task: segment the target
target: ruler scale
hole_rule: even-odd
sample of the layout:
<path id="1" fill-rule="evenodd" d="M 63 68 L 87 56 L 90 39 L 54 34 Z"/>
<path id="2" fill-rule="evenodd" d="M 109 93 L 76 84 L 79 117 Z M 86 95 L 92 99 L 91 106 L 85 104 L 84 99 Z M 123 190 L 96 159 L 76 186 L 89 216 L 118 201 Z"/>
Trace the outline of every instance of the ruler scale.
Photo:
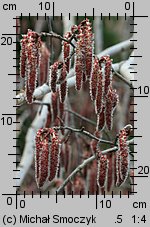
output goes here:
<path id="1" fill-rule="evenodd" d="M 122 226 L 131 226 L 135 225 L 144 226 L 149 226 L 150 222 L 149 185 L 150 187 L 149 172 L 150 167 L 149 160 L 149 110 L 149 81 L 148 62 L 149 58 L 148 53 L 149 42 L 148 38 L 149 18 L 148 3 L 135 1 L 119 1 L 111 2 L 107 0 L 103 2 L 94 1 L 88 2 L 74 1 L 76 2 L 66 1 L 28 1 L 22 2 L 18 0 L 8 2 L 3 0 L 0 4 L 1 31 L 0 35 L 1 41 L 0 47 L 1 63 L 1 105 L 0 120 L 1 128 L 1 204 L 0 211 L 1 221 L 1 226 L 18 226 L 27 224 L 32 225 L 44 226 L 48 225 L 55 226 L 55 224 L 78 226 L 97 226 L 101 224 L 116 226 L 119 224 Z M 130 92 L 130 105 L 131 109 L 129 122 L 133 127 L 134 133 L 130 136 L 130 140 L 134 139 L 130 144 L 130 171 L 135 172 L 131 177 L 130 186 L 132 190 L 127 190 L 125 195 L 121 190 L 116 193 L 113 189 L 109 194 L 104 190 L 102 194 L 97 192 L 92 196 L 88 190 L 84 196 L 80 190 L 79 195 L 75 195 L 73 191 L 68 196 L 65 190 L 58 187 L 56 191 L 52 195 L 50 190 L 45 190 L 37 189 L 35 194 L 31 189 L 29 194 L 25 189 L 24 182 L 27 182 L 27 178 L 29 173 L 21 179 L 23 166 L 20 165 L 23 155 L 18 151 L 22 149 L 22 139 L 19 135 L 20 131 L 22 105 L 27 105 L 22 92 L 23 86 L 18 79 L 20 77 L 19 68 L 20 38 L 22 34 L 22 22 L 26 18 L 26 27 L 29 28 L 30 21 L 39 21 L 42 17 L 48 24 L 49 16 L 53 22 L 59 17 L 62 22 L 65 15 L 66 20 L 71 21 L 72 17 L 76 17 L 76 21 L 90 17 L 93 22 L 98 15 L 102 23 L 108 17 L 107 23 L 111 23 L 112 20 L 117 22 L 122 17 L 125 21 L 130 17 L 130 23 L 128 26 L 130 30 L 130 42 L 134 44 L 130 49 L 130 62 L 128 66 L 130 70 L 130 80 L 128 84 Z M 35 106 L 39 105 L 40 101 L 35 99 Z M 74 170 L 79 173 L 82 168 L 82 163 L 80 163 L 80 170 Z M 41 105 L 41 112 L 44 107 L 46 103 Z M 77 113 L 76 116 L 78 120 L 81 116 Z M 26 168 L 30 165 L 31 157 L 29 163 Z M 63 184 L 68 179 L 64 179 Z M 123 82 L 127 83 L 126 78 Z M 19 92 L 23 95 L 18 96 Z M 124 32 L 124 26 L 121 31 Z M 103 41 L 105 44 L 105 37 Z"/>

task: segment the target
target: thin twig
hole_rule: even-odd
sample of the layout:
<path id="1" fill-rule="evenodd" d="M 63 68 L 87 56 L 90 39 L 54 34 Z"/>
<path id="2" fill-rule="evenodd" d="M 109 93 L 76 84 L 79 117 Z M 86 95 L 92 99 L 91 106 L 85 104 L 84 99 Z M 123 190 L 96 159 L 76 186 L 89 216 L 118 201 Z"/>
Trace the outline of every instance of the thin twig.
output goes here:
<path id="1" fill-rule="evenodd" d="M 62 185 L 57 189 L 57 194 L 59 194 L 63 192 L 64 188 L 67 184 L 70 180 L 71 181 L 78 172 L 81 172 L 82 169 L 94 160 L 96 159 L 96 156 L 94 155 L 89 158 L 83 161 L 83 163 L 81 164 L 74 170 L 73 171 L 64 181 Z M 112 147 L 114 148 L 110 148 L 106 150 L 102 151 L 102 154 L 107 154 L 107 153 L 116 151 L 119 148 L 116 146 Z M 132 139 L 128 141 L 127 142 L 128 145 L 132 143 L 133 143 L 134 139 Z"/>
<path id="2" fill-rule="evenodd" d="M 99 58 L 104 55 L 113 54 L 111 55 L 119 53 L 122 49 L 123 46 L 125 50 L 132 46 L 132 43 L 129 38 L 129 40 L 127 40 L 111 47 L 110 48 L 103 51 L 98 55 Z M 47 84 L 43 84 L 42 86 L 35 89 L 34 95 L 34 99 L 39 99 L 41 98 L 46 94 L 50 92 L 50 89 L 48 85 Z M 16 96 L 17 100 L 16 103 L 17 105 L 24 104 L 25 102 L 25 92 L 21 93 L 20 93 Z M 68 85 L 69 88 L 69 85 L 74 86 L 75 82 L 74 69 L 72 68 L 69 73 L 67 77 L 69 79 L 68 82 L 72 82 Z M 113 69 L 115 69 L 115 72 L 120 70 L 120 64 L 118 63 L 114 64 L 113 65 Z M 65 40 L 66 42 L 69 40 Z M 40 33 L 39 35 L 41 35 Z"/>
<path id="3" fill-rule="evenodd" d="M 66 111 L 81 119 L 82 120 L 87 122 L 95 126 L 96 126 L 96 122 L 93 121 L 77 113 L 76 112 L 69 109 L 65 109 L 65 111 Z"/>
<path id="4" fill-rule="evenodd" d="M 37 34 L 42 37 L 43 36 L 47 37 L 51 37 L 59 39 L 62 41 L 68 42 L 74 49 L 75 47 L 75 46 L 72 42 L 71 43 L 72 39 L 67 39 L 63 37 L 62 36 L 57 34 L 53 32 L 48 33 L 42 32 L 41 34 Z"/>
<path id="5" fill-rule="evenodd" d="M 95 160 L 96 156 L 95 158 L 95 155 L 94 155 L 89 158 L 83 161 L 83 163 L 78 166 L 64 181 L 62 185 L 57 189 L 57 194 L 61 194 L 59 193 L 63 192 L 64 188 L 67 184 L 68 182 L 72 180 L 75 175 L 79 172 L 86 166 L 94 160 Z"/>
<path id="6" fill-rule="evenodd" d="M 95 136 L 89 132 L 84 130 L 84 127 L 83 127 L 80 129 L 76 129 L 66 126 L 62 127 L 64 126 L 60 126 L 58 127 L 54 127 L 55 130 L 60 130 L 64 129 L 69 130 L 72 132 L 80 133 L 92 139 L 94 139 L 100 143 L 108 144 L 113 145 L 115 144 L 111 141 L 104 140 Z"/>

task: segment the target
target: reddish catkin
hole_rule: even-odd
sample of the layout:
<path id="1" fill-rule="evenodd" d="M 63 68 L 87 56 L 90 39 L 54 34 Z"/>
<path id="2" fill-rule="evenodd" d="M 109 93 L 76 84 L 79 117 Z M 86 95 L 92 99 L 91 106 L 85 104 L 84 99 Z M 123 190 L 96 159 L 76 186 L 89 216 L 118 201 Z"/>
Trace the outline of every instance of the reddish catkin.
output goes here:
<path id="1" fill-rule="evenodd" d="M 39 168 L 40 170 L 39 165 L 39 161 L 41 150 L 41 146 L 42 148 L 41 143 L 41 130 L 39 130 L 36 135 L 35 144 L 36 148 L 35 153 L 35 178 L 37 182 L 38 185 L 39 183 L 38 184 L 39 177 Z"/>
<path id="2" fill-rule="evenodd" d="M 98 74 L 97 87 L 97 91 L 95 105 L 95 110 L 98 115 L 101 111 L 102 107 L 103 93 L 103 81 L 101 68 L 99 66 Z"/>
<path id="3" fill-rule="evenodd" d="M 58 70 L 59 62 L 55 62 L 54 64 L 50 66 L 50 71 L 49 84 L 51 91 L 55 93 L 56 91 L 56 85 L 58 74 Z"/>
<path id="4" fill-rule="evenodd" d="M 85 52 L 85 60 L 86 70 L 85 68 L 86 73 L 86 77 L 90 77 L 91 75 L 92 66 L 93 56 L 93 45 L 94 47 L 93 41 L 94 37 L 93 36 L 91 24 L 89 21 L 89 19 L 85 19 L 87 20 L 82 21 L 78 27 L 80 31 L 80 29 L 81 29 L 84 36 L 83 36 Z"/>
<path id="5" fill-rule="evenodd" d="M 99 61 L 97 57 L 95 57 L 94 60 L 93 68 L 92 69 L 92 73 L 90 79 L 90 95 L 92 100 L 95 100 L 96 99 L 97 91 L 98 74 L 98 73 L 100 69 L 99 68 Z"/>
<path id="6" fill-rule="evenodd" d="M 60 101 L 62 104 L 65 100 L 65 99 L 67 92 L 67 81 L 64 81 L 60 86 L 60 91 L 59 89 L 60 93 Z"/>
<path id="7" fill-rule="evenodd" d="M 114 172 L 113 170 L 114 185 L 118 186 L 117 185 L 117 180 L 119 176 L 120 178 L 120 175 L 118 171 L 118 167 L 117 160 L 118 162 L 117 158 L 118 160 L 117 153 L 118 152 L 114 152 L 113 159 L 113 168 Z"/>
<path id="8" fill-rule="evenodd" d="M 116 161 L 116 152 L 114 152 L 113 157 L 113 179 L 114 183 L 112 184 L 117 185 L 117 174 Z"/>
<path id="9" fill-rule="evenodd" d="M 70 69 L 70 57 L 71 47 L 69 43 L 65 41 L 64 42 L 63 40 L 62 45 L 63 49 L 62 47 L 63 53 L 63 61 L 65 62 L 67 71 L 68 73 Z M 64 39 L 65 38 L 69 40 L 70 39 L 72 35 L 71 32 L 68 32 L 64 35 Z"/>
<path id="10" fill-rule="evenodd" d="M 32 93 L 29 88 L 29 85 L 27 79 L 25 79 L 26 84 L 25 84 L 26 98 L 26 99 L 28 103 L 32 103 L 33 99 L 32 98 Z"/>
<path id="11" fill-rule="evenodd" d="M 57 174 L 59 164 L 60 150 L 60 143 L 58 137 L 58 136 L 55 130 L 51 128 L 46 128 L 42 129 L 39 129 L 36 135 L 36 139 L 35 160 L 35 174 L 36 180 L 38 187 L 42 187 L 47 180 L 52 181 L 55 177 Z"/>
<path id="12" fill-rule="evenodd" d="M 106 105 L 102 104 L 101 112 L 98 114 L 97 115 L 97 129 L 98 131 L 102 131 L 105 125 L 105 106 Z"/>
<path id="13" fill-rule="evenodd" d="M 81 32 L 78 36 L 78 40 L 76 44 L 75 55 L 75 68 L 76 82 L 75 86 L 77 90 L 80 90 L 82 86 L 84 75 L 85 77 L 85 55 L 84 40 L 83 38 L 84 36 Z"/>
<path id="14" fill-rule="evenodd" d="M 42 187 L 46 181 L 48 176 L 48 172 L 49 158 L 49 137 L 47 135 L 48 129 L 39 129 L 36 135 L 36 140 L 35 138 L 36 143 L 35 158 L 35 176 L 38 187 Z"/>
<path id="15" fill-rule="evenodd" d="M 99 61 L 101 65 L 103 63 L 105 66 L 104 70 L 105 80 L 104 78 L 105 83 L 104 88 L 104 96 L 106 96 L 108 92 L 109 86 L 111 85 L 112 81 L 112 59 L 111 61 L 110 56 L 105 56 L 101 57 Z"/>
<path id="16" fill-rule="evenodd" d="M 60 158 L 60 144 L 57 133 L 56 132 L 54 129 L 50 128 L 49 130 L 51 137 L 51 144 L 49 150 L 49 171 L 50 171 L 48 180 L 51 181 L 55 178 L 56 174 L 57 175 Z"/>
<path id="17" fill-rule="evenodd" d="M 117 180 L 117 186 L 119 186 L 125 182 L 127 178 L 129 170 L 129 149 L 127 143 L 127 133 L 125 128 L 121 129 L 123 130 L 120 130 L 118 141 L 118 145 L 117 158 L 116 162 L 117 174 L 118 172 L 117 177 L 118 175 Z M 120 174 L 120 178 L 119 176 Z"/>
<path id="18" fill-rule="evenodd" d="M 91 31 L 92 30 L 88 30 L 87 37 L 86 53 L 86 74 L 88 77 L 89 78 L 91 74 L 93 59 L 93 40 L 92 42 L 93 38 L 93 35 Z M 86 42 L 85 43 L 86 45 Z"/>
<path id="19" fill-rule="evenodd" d="M 105 186 L 107 179 L 108 163 L 107 155 L 104 155 L 100 153 L 98 158 L 97 159 L 97 185 L 102 188 L 103 187 Z"/>
<path id="20" fill-rule="evenodd" d="M 105 115 L 106 121 L 106 125 L 109 131 L 110 130 L 112 129 L 113 119 L 113 113 L 117 105 L 118 101 L 118 96 L 116 92 L 117 91 L 113 89 L 112 86 L 109 86 L 108 92 L 106 96 L 106 108 L 105 113 L 106 117 Z"/>
<path id="21" fill-rule="evenodd" d="M 105 88 L 104 86 L 105 96 L 107 94 L 110 83 L 111 85 L 112 79 L 112 61 L 109 56 L 107 56 L 105 66 Z"/>
<path id="22" fill-rule="evenodd" d="M 62 68 L 60 73 L 59 84 L 60 82 L 59 93 L 60 100 L 62 103 L 66 100 L 65 99 L 67 92 L 67 80 L 66 79 L 67 75 L 67 71 L 65 63 L 64 65 L 63 63 Z"/>
<path id="23" fill-rule="evenodd" d="M 119 159 L 121 159 L 120 154 L 119 150 L 118 152 L 117 150 L 115 158 L 116 164 L 113 166 L 116 167 L 116 170 L 114 174 L 115 174 L 114 177 L 115 181 L 115 185 L 119 187 L 122 183 L 122 180 L 120 174 L 120 164 L 121 160 Z"/>
<path id="24" fill-rule="evenodd" d="M 111 153 L 107 155 L 108 163 L 108 170 L 107 185 L 107 191 L 109 192 L 111 189 L 113 182 L 113 154 Z"/>
<path id="25" fill-rule="evenodd" d="M 21 43 L 20 41 L 21 46 L 20 57 L 20 75 L 23 79 L 26 75 L 26 65 L 27 57 L 26 53 L 28 40 L 27 37 L 27 35 L 23 35 L 22 38 Z"/>
<path id="26" fill-rule="evenodd" d="M 45 137 L 42 142 L 42 150 L 40 156 L 40 178 L 39 187 L 42 187 L 44 182 L 47 180 L 48 175 L 48 171 L 49 157 L 49 138 L 47 137 Z"/>
<path id="27" fill-rule="evenodd" d="M 24 42 L 23 40 L 21 47 L 22 45 L 23 50 L 21 50 L 21 57 L 20 61 L 21 65 L 21 73 L 22 77 L 25 77 L 26 75 L 26 83 L 25 87 L 26 93 L 26 99 L 28 103 L 32 103 L 33 101 L 33 94 L 36 87 L 37 78 L 40 64 L 40 58 L 41 54 L 40 53 L 41 43 L 41 39 L 37 33 L 30 30 L 28 30 L 27 36 L 24 36 L 23 38 Z M 25 68 L 25 73 L 23 72 L 24 70 Z M 26 38 L 26 42 L 25 40 Z"/>

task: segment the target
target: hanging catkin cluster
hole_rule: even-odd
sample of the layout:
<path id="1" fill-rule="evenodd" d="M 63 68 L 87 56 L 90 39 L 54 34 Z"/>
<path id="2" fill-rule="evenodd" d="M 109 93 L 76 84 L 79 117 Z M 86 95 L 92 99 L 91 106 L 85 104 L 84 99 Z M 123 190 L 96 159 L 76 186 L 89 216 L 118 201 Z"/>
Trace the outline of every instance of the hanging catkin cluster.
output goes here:
<path id="1" fill-rule="evenodd" d="M 91 75 L 92 66 L 93 56 L 93 35 L 92 31 L 91 24 L 88 19 L 86 19 L 80 23 L 76 29 L 76 31 L 78 31 L 76 46 L 75 53 L 75 66 L 76 84 L 76 89 L 79 90 L 81 89 L 82 85 L 82 83 L 86 81 Z"/>
<path id="2" fill-rule="evenodd" d="M 116 92 L 117 91 L 112 88 L 112 62 L 109 56 L 104 56 L 99 59 L 96 57 L 94 58 L 94 62 L 91 76 L 90 81 L 90 92 L 91 98 L 94 102 L 95 106 L 95 111 L 97 115 L 97 130 L 102 130 L 106 123 L 108 130 L 111 130 L 112 128 L 113 115 L 114 109 L 115 109 L 118 102 L 118 96 Z M 103 67 L 104 65 L 104 72 L 102 71 Z"/>
<path id="3" fill-rule="evenodd" d="M 78 26 L 74 25 L 72 26 L 71 31 L 72 32 L 67 32 L 63 37 L 69 41 L 63 41 L 62 43 L 63 57 L 63 62 L 55 62 L 50 68 L 50 77 L 49 81 L 50 87 L 53 92 L 57 91 L 56 90 L 57 85 L 59 85 L 59 89 L 60 99 L 61 102 L 64 102 L 67 92 L 67 73 L 69 73 L 71 60 L 71 45 L 70 43 L 73 36 L 76 41 L 75 56 L 75 64 L 76 86 L 76 90 L 80 90 L 82 86 L 83 81 L 84 82 L 90 77 L 92 68 L 93 48 L 93 36 L 92 31 L 91 24 L 87 18 L 86 20 L 82 21 Z"/>
<path id="4" fill-rule="evenodd" d="M 65 63 L 61 62 L 57 62 L 59 61 L 56 62 L 52 65 L 50 67 L 50 71 L 49 84 L 52 92 L 55 93 L 57 89 L 57 83 L 59 86 L 59 95 L 61 103 L 62 103 L 66 100 L 65 99 L 67 92 L 67 67 L 68 67 Z"/>
<path id="5" fill-rule="evenodd" d="M 25 87 L 26 99 L 28 103 L 33 103 L 33 95 L 37 81 L 40 86 L 48 81 L 51 92 L 50 99 L 50 103 L 48 106 L 47 118 L 45 120 L 45 128 L 39 129 L 36 135 L 35 164 L 35 176 L 38 187 L 42 187 L 47 181 L 52 181 L 57 175 L 59 165 L 64 168 L 66 176 L 72 171 L 71 160 L 72 156 L 70 143 L 66 142 L 66 130 L 63 128 L 64 124 L 69 125 L 71 121 L 66 121 L 66 114 L 64 109 L 65 101 L 68 89 L 67 80 L 67 76 L 70 72 L 72 56 L 74 56 L 74 64 L 75 86 L 77 91 L 81 90 L 83 83 L 89 82 L 89 90 L 91 99 L 93 103 L 97 119 L 97 126 L 94 136 L 100 139 L 102 135 L 102 131 L 106 125 L 108 130 L 111 130 L 113 126 L 113 114 L 119 99 L 115 89 L 113 89 L 112 80 L 112 61 L 109 56 L 102 56 L 100 59 L 93 54 L 94 38 L 90 21 L 87 18 L 78 25 L 73 25 L 70 31 L 66 33 L 62 39 L 62 61 L 56 60 L 49 68 L 49 63 L 50 53 L 46 46 L 41 40 L 41 35 L 28 29 L 28 34 L 22 36 L 21 44 L 20 65 L 20 76 L 25 79 Z M 85 186 L 87 180 L 89 190 L 91 194 L 97 193 L 97 189 L 102 191 L 105 189 L 109 192 L 113 186 L 120 186 L 126 181 L 129 171 L 129 149 L 127 144 L 127 140 L 131 126 L 121 129 L 118 138 L 118 151 L 107 154 L 103 154 L 99 147 L 99 141 L 94 139 L 91 142 L 89 148 L 90 152 L 89 158 L 93 153 L 96 157 L 91 166 L 87 166 L 83 173 L 82 177 L 78 175 L 73 179 L 73 183 L 69 182 L 67 185 L 67 191 L 70 195 L 72 190 L 76 194 L 85 194 Z M 61 142 L 58 138 L 58 134 L 55 129 L 60 127 L 61 131 Z M 61 151 L 61 161 L 59 161 L 60 157 L 60 149 Z M 49 76 L 47 81 L 47 75 Z"/>
<path id="6" fill-rule="evenodd" d="M 130 131 L 131 127 L 130 125 L 129 125 L 120 130 L 118 140 L 118 150 L 109 154 L 104 154 L 100 151 L 98 145 L 97 148 L 97 185 L 101 188 L 106 188 L 108 192 L 114 186 L 121 186 L 126 180 L 129 173 L 129 149 L 127 143 L 128 132 Z"/>
<path id="7" fill-rule="evenodd" d="M 70 68 L 70 61 L 71 61 L 70 57 L 71 51 L 71 47 L 69 43 L 65 41 L 63 41 L 62 44 L 63 58 L 64 62 L 66 65 L 67 72 L 69 72 Z M 71 32 L 67 32 L 64 36 L 64 38 L 66 38 L 68 40 L 71 38 L 72 34 Z"/>
<path id="8" fill-rule="evenodd" d="M 33 93 L 36 87 L 38 72 L 40 65 L 40 54 L 41 56 L 40 49 L 42 44 L 41 39 L 37 33 L 30 30 L 29 29 L 27 35 L 23 35 L 23 39 L 21 41 L 21 45 L 20 64 L 20 73 L 21 77 L 25 78 L 25 83 L 26 99 L 28 103 L 32 103 L 33 101 Z"/>
<path id="9" fill-rule="evenodd" d="M 45 182 L 50 181 L 50 182 L 54 179 L 57 174 L 59 162 L 60 150 L 60 143 L 58 137 L 58 136 L 55 130 L 51 128 L 46 128 L 42 129 L 39 129 L 36 135 L 36 140 L 35 159 L 35 174 L 36 180 L 38 187 L 42 187 L 43 186 Z"/>

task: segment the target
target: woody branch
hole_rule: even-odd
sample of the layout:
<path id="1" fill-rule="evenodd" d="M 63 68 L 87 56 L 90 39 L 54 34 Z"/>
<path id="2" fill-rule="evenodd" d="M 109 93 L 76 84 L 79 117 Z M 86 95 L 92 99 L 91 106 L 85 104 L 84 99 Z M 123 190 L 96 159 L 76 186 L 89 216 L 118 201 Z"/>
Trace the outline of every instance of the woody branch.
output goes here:
<path id="1" fill-rule="evenodd" d="M 35 135 L 38 129 L 44 127 L 45 120 L 48 112 L 48 108 L 47 106 L 43 106 L 41 113 L 39 115 L 39 110 L 27 133 L 26 138 L 26 143 L 21 160 L 20 164 L 17 169 L 18 169 L 17 176 L 16 176 L 18 179 L 16 183 L 17 186 L 20 186 L 22 183 L 32 163 L 34 155 L 35 142 L 34 141 Z M 44 96 L 43 103 L 48 103 L 50 99 L 51 94 L 49 86 L 45 84 L 40 87 L 37 88 L 34 93 L 34 100 L 41 98 Z M 112 49 L 110 48 L 100 53 L 103 55 L 103 53 L 113 55 L 122 51 L 123 47 L 125 50 L 134 45 L 132 41 L 128 40 L 116 45 L 116 53 L 115 50 L 115 46 L 112 47 Z M 117 72 L 124 72 L 123 76 L 129 79 L 131 75 L 129 70 L 123 66 L 127 63 L 125 62 L 122 64 L 118 63 L 113 65 L 113 69 Z M 71 69 L 69 74 L 68 77 L 68 87 L 70 87 L 74 86 L 75 82 L 74 69 Z M 21 105 L 25 100 L 25 93 L 21 93 L 16 96 L 17 100 L 17 105 Z M 126 62 L 128 63 L 134 59 L 128 58 L 130 59 Z M 121 69 L 124 67 L 124 70 Z"/>
<path id="2" fill-rule="evenodd" d="M 112 65 L 114 74 L 120 79 L 122 80 L 130 86 L 130 87 L 133 86 L 133 85 L 130 80 L 133 75 L 133 73 L 131 76 L 131 69 L 128 68 L 131 63 L 133 63 L 134 58 L 129 57 L 129 59 L 123 62 L 117 63 Z M 101 52 L 98 56 L 99 57 L 104 55 L 108 55 L 112 56 L 116 54 L 117 54 L 123 50 L 126 50 L 133 46 L 133 42 L 129 39 L 125 41 L 124 41 L 109 48 Z M 35 89 L 33 96 L 35 101 L 36 100 L 41 99 L 44 95 L 50 92 L 50 88 L 47 84 L 43 84 L 43 85 Z M 67 77 L 68 85 L 68 87 L 70 87 L 74 86 L 75 82 L 74 69 L 72 68 L 69 73 Z M 16 104 L 18 105 L 22 105 L 25 101 L 25 93 L 23 92 L 21 93 L 19 93 L 16 97 Z"/>
<path id="3" fill-rule="evenodd" d="M 96 156 L 94 155 L 89 158 L 83 161 L 83 163 L 81 164 L 74 170 L 72 172 L 64 181 L 62 185 L 57 189 L 57 194 L 58 194 L 62 193 L 65 187 L 68 183 L 68 182 L 72 180 L 78 172 L 82 172 L 80 171 L 86 167 L 84 166 L 86 166 L 90 163 L 96 159 Z M 108 154 L 109 152 L 113 152 L 117 151 L 118 147 L 116 146 L 113 147 L 102 151 L 102 154 Z M 128 140 L 127 143 L 129 145 L 134 142 L 134 139 L 130 139 L 132 140 Z"/>
<path id="4" fill-rule="evenodd" d="M 99 142 L 100 143 L 108 144 L 113 145 L 115 144 L 111 141 L 104 140 L 95 136 L 87 131 L 83 129 L 85 128 L 83 126 L 81 129 L 77 129 L 66 126 L 62 127 L 64 126 L 59 126 L 61 127 L 52 127 L 56 130 L 63 130 L 61 129 L 69 130 L 71 132 L 79 133 L 84 135 L 90 138 L 91 139 L 93 139 Z"/>

